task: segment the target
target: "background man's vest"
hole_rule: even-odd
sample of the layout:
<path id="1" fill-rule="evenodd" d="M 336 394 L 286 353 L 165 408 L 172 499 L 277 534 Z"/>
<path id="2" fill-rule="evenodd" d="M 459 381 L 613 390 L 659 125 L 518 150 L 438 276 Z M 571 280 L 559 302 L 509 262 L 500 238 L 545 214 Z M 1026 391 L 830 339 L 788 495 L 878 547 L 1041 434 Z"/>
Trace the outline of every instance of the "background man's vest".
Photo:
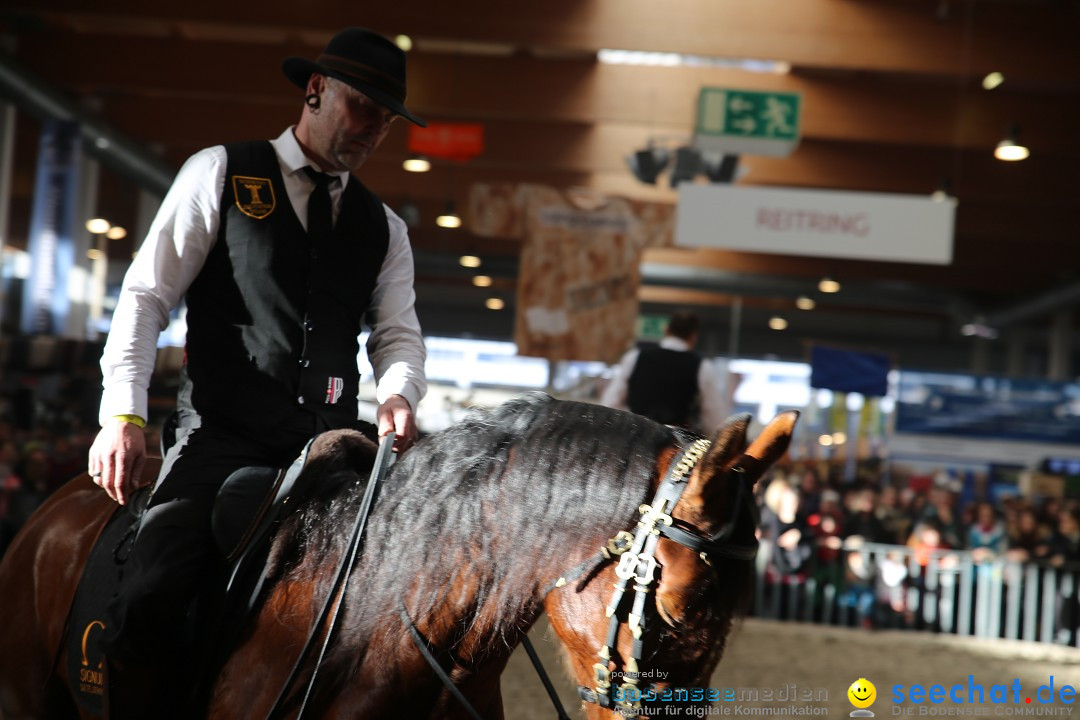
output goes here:
<path id="1" fill-rule="evenodd" d="M 358 368 L 358 335 L 388 249 L 389 230 L 382 202 L 353 177 L 345 187 L 332 239 L 319 243 L 310 240 L 292 207 L 282 179 L 278 158 L 269 141 L 227 144 L 228 165 L 222 198 L 219 234 L 203 268 L 187 292 L 188 328 L 185 365 L 179 395 L 180 411 L 193 410 L 204 419 L 230 423 L 235 429 L 273 427 L 313 413 L 329 428 L 349 426 L 357 419 Z"/>
<path id="2" fill-rule="evenodd" d="M 628 382 L 627 405 L 632 412 L 646 416 L 660 423 L 685 427 L 689 425 L 690 417 L 698 392 L 698 372 L 702 358 L 694 353 L 677 351 L 653 346 L 641 350 Z"/>

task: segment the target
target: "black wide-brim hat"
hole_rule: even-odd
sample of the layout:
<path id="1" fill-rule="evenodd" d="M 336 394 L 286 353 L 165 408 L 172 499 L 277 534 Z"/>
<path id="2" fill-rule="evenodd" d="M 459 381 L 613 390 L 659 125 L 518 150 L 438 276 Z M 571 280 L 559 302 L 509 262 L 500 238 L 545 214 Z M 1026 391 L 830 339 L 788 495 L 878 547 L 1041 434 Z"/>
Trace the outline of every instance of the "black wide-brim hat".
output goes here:
<path id="1" fill-rule="evenodd" d="M 321 55 L 314 61 L 298 57 L 289 57 L 283 63 L 282 69 L 287 78 L 301 88 L 305 88 L 312 73 L 318 73 L 335 78 L 362 92 L 372 100 L 424 128 L 428 124 L 405 108 L 406 90 L 406 55 L 396 44 L 375 32 L 362 28 L 348 28 L 336 34 L 330 41 Z"/>

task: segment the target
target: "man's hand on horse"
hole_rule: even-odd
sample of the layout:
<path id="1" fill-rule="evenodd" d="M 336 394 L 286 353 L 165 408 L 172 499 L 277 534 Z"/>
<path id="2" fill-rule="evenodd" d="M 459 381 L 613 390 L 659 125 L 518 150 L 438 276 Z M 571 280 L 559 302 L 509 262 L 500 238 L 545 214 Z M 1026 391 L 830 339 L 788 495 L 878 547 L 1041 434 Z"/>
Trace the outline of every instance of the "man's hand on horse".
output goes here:
<path id="1" fill-rule="evenodd" d="M 122 505 L 126 503 L 134 490 L 140 483 L 146 459 L 146 444 L 142 428 L 135 424 L 118 418 L 111 418 L 104 425 L 97 436 L 90 450 L 88 468 L 89 473 L 94 482 L 105 490 L 109 497 Z"/>
<path id="2" fill-rule="evenodd" d="M 417 439 L 418 433 L 412 409 L 408 401 L 402 395 L 392 395 L 380 405 L 376 415 L 379 437 L 381 438 L 391 431 L 396 433 L 394 448 L 398 453 L 403 452 L 413 445 Z"/>

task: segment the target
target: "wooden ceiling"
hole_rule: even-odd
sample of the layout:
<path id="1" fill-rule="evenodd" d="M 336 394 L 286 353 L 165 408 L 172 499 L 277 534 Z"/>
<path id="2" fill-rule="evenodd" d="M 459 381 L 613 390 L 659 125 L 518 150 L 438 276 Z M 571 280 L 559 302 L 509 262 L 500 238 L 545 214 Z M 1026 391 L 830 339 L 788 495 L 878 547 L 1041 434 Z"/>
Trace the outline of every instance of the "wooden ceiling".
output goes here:
<path id="1" fill-rule="evenodd" d="M 288 55 L 315 57 L 335 30 L 352 24 L 410 37 L 409 106 L 428 120 L 481 122 L 485 128 L 485 154 L 461 166 L 439 163 L 423 176 L 402 171 L 408 131 L 399 123 L 360 175 L 392 208 L 408 200 L 419 207 L 422 221 L 411 232 L 417 257 L 419 311 L 426 331 L 510 338 L 512 312 L 490 312 L 455 257 L 467 251 L 483 255 L 496 292 L 512 302 L 519 242 L 436 228 L 433 219 L 451 195 L 462 206 L 471 182 L 522 180 L 675 203 L 674 190 L 640 184 L 626 169 L 624 157 L 656 136 L 690 136 L 697 93 L 702 85 L 802 92 L 804 137 L 790 158 L 743 157 L 744 184 L 931 194 L 946 178 L 958 203 L 954 264 L 946 267 L 789 257 L 711 250 L 667 250 L 648 253 L 642 308 L 659 313 L 681 304 L 699 307 L 712 327 L 708 350 L 727 351 L 731 298 L 742 297 L 741 352 L 801 357 L 803 341 L 812 339 L 883 348 L 908 365 L 1043 371 L 1049 313 L 1035 314 L 1014 326 L 989 350 L 958 334 L 959 324 L 1080 282 L 1080 184 L 1074 179 L 1080 155 L 1080 4 L 1072 0 L 553 0 L 543 3 L 420 0 L 360 7 L 350 2 L 226 3 L 197 0 L 172 5 L 132 0 L 16 0 L 0 11 L 0 28 L 13 39 L 15 60 L 45 81 L 77 97 L 112 126 L 158 153 L 173 168 L 202 146 L 275 135 L 299 116 L 301 97 L 279 70 Z M 791 68 L 784 75 L 717 67 L 644 67 L 600 63 L 596 52 L 603 48 L 681 53 L 716 58 L 781 61 Z M 39 123 L 19 115 L 11 243 L 25 242 Z M 105 167 L 99 203 L 101 214 L 134 227 L 137 196 L 132 182 Z M 808 313 L 795 310 L 791 301 L 827 274 L 844 281 L 845 290 Z M 1014 122 L 1033 155 L 1024 162 L 995 161 L 991 150 Z M 791 324 L 782 334 L 766 329 L 765 318 L 783 312 Z M 1004 85 L 986 92 L 980 82 L 991 70 L 1004 73 Z M 121 243 L 113 249 L 119 258 L 131 249 Z"/>

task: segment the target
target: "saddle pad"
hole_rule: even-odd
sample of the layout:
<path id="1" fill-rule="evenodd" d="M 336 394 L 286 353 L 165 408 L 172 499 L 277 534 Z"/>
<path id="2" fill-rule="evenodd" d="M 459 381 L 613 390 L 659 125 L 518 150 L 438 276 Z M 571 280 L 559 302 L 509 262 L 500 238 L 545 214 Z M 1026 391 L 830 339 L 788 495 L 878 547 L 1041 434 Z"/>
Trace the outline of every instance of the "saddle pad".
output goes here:
<path id="1" fill-rule="evenodd" d="M 67 672 L 72 695 L 85 711 L 99 716 L 103 713 L 104 675 L 104 654 L 102 646 L 105 628 L 105 609 L 117 586 L 122 572 L 122 565 L 116 558 L 125 559 L 130 549 L 138 520 L 125 509 L 118 507 L 93 547 L 79 583 L 69 617 L 65 643 L 67 650 Z"/>

